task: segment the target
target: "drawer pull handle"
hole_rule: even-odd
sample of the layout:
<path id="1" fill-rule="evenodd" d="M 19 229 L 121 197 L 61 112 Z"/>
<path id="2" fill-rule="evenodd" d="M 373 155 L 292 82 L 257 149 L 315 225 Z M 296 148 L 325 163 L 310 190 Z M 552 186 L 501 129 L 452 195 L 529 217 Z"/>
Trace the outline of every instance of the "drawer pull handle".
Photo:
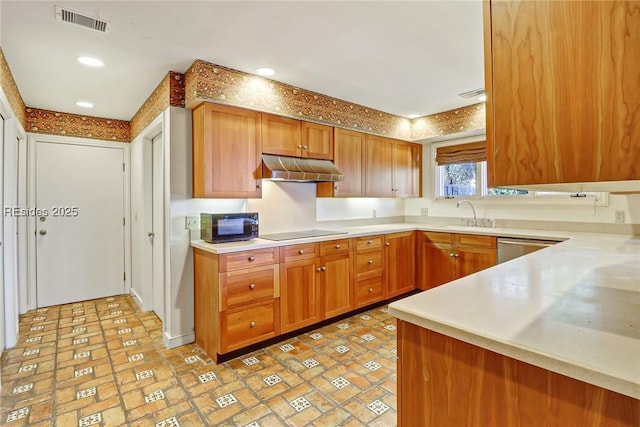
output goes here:
<path id="1" fill-rule="evenodd" d="M 255 260 L 255 257 L 253 256 L 249 256 L 248 259 L 249 262 L 251 262 Z"/>
<path id="2" fill-rule="evenodd" d="M 252 290 L 255 289 L 256 285 L 253 283 L 251 283 L 249 287 L 251 291 Z"/>
<path id="3" fill-rule="evenodd" d="M 368 264 L 373 264 L 374 261 L 371 259 L 369 261 L 368 259 Z"/>
<path id="4" fill-rule="evenodd" d="M 368 244 L 370 245 L 374 243 L 373 242 L 372 240 L 368 240 L 367 243 Z"/>
<path id="5" fill-rule="evenodd" d="M 253 328 L 256 326 L 256 322 L 252 321 L 251 323 L 250 321 L 250 327 Z"/>
<path id="6" fill-rule="evenodd" d="M 340 244 L 336 244 L 335 247 L 337 249 L 338 249 L 342 246 Z"/>
<path id="7" fill-rule="evenodd" d="M 368 291 L 369 293 L 373 293 L 373 288 L 369 288 Z"/>
<path id="8" fill-rule="evenodd" d="M 304 250 L 300 249 L 302 250 L 300 250 L 297 252 L 301 255 L 304 254 Z"/>

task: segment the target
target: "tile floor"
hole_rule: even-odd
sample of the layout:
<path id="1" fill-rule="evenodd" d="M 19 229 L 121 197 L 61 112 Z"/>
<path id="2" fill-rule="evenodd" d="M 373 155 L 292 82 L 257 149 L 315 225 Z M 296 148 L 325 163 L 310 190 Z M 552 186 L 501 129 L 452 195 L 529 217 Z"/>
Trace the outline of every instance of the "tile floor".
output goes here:
<path id="1" fill-rule="evenodd" d="M 386 313 L 386 308 L 377 308 L 216 366 L 195 343 L 169 350 L 162 345 L 161 323 L 154 313 L 141 312 L 128 295 L 32 310 L 21 317 L 18 346 L 6 351 L 2 364 L 2 379 L 0 424 L 11 426 L 31 425 L 36 426 L 201 426 L 392 426 L 396 426 L 396 363 L 395 320 Z"/>

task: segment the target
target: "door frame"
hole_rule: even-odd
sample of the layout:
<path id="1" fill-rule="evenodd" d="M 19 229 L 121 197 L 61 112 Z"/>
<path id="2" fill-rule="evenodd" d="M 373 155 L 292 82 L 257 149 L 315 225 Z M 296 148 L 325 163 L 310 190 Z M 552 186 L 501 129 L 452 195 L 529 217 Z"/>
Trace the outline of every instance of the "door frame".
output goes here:
<path id="1" fill-rule="evenodd" d="M 123 187 L 123 198 L 124 210 L 123 215 L 125 219 L 124 234 L 124 266 L 125 270 L 124 291 L 125 295 L 130 292 L 131 268 L 131 252 L 130 183 L 130 148 L 128 143 L 72 137 L 29 133 L 27 137 L 28 164 L 27 169 L 28 180 L 27 197 L 27 206 L 36 208 L 36 144 L 39 142 L 85 146 L 94 146 L 119 149 L 123 149 L 123 160 L 125 169 Z M 36 294 L 37 290 L 36 275 L 37 268 L 36 225 L 37 217 L 29 215 L 27 228 L 28 254 L 28 279 L 26 295 L 27 303 L 27 310 L 35 309 L 37 305 Z"/>

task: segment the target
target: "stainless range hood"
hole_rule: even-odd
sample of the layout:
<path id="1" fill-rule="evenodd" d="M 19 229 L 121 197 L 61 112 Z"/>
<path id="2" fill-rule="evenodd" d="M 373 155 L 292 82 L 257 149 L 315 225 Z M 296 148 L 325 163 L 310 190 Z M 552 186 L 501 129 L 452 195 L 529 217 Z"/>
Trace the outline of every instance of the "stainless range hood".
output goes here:
<path id="1" fill-rule="evenodd" d="M 338 182 L 343 180 L 344 176 L 337 168 L 333 162 L 326 160 L 310 159 L 263 154 L 263 179 L 302 182 Z"/>

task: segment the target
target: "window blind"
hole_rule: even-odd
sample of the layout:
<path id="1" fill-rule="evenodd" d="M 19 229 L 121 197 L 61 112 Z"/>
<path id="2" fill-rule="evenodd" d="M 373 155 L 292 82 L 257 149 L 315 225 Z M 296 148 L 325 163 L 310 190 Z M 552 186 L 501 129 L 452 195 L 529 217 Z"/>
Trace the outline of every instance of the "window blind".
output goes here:
<path id="1" fill-rule="evenodd" d="M 450 164 L 474 162 L 486 161 L 486 141 L 479 141 L 481 142 L 476 142 L 450 146 L 438 147 L 436 151 L 436 161 L 437 165 L 446 165 Z"/>

